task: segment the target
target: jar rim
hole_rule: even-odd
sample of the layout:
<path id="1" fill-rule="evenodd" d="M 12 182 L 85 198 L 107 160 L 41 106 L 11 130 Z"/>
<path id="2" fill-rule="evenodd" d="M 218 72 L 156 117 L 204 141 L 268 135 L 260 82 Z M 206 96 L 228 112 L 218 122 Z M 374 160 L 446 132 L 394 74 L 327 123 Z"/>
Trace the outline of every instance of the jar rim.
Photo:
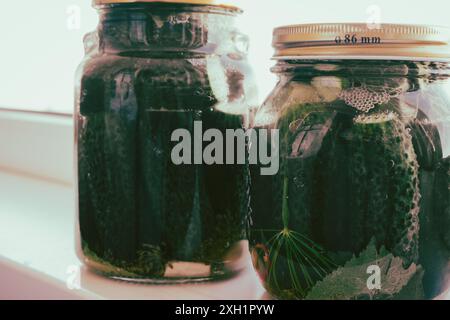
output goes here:
<path id="1" fill-rule="evenodd" d="M 280 60 L 293 59 L 323 60 L 336 59 L 367 60 L 386 60 L 445 61 L 450 61 L 450 29 L 445 27 L 437 26 L 394 24 L 339 23 L 318 24 L 304 24 L 284 26 L 275 29 L 273 35 L 273 45 L 275 49 L 274 59 Z"/>
<path id="2" fill-rule="evenodd" d="M 123 4 L 156 3 L 179 4 L 183 4 L 202 5 L 220 7 L 235 11 L 242 11 L 239 7 L 234 4 L 234 1 L 230 0 L 92 0 L 93 6 L 95 7 L 103 5 L 116 4 Z"/>

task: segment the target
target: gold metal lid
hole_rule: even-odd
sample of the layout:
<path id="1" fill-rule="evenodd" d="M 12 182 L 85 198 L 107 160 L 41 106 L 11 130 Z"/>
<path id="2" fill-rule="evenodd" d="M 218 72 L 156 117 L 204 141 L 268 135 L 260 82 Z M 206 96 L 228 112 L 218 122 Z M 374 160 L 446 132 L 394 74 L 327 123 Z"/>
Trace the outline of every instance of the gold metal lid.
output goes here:
<path id="1" fill-rule="evenodd" d="M 154 2 L 167 3 L 192 4 L 197 5 L 208 5 L 212 6 L 223 7 L 234 10 L 240 10 L 234 3 L 233 1 L 229 0 L 93 0 L 93 5 L 96 6 L 108 4 L 112 4 L 135 3 L 150 3 Z"/>
<path id="2" fill-rule="evenodd" d="M 280 27 L 274 30 L 273 44 L 275 49 L 275 59 L 382 59 L 405 60 L 420 60 L 431 61 L 450 60 L 450 29 L 441 27 L 415 25 L 381 24 L 377 27 L 361 23 L 329 23 L 327 24 L 304 24 Z"/>

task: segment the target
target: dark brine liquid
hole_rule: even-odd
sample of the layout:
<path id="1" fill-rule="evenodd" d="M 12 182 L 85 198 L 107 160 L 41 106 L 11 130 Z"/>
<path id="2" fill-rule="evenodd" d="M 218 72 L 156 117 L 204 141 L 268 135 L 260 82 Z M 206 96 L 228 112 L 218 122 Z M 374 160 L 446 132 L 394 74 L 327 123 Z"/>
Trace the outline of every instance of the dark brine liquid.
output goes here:
<path id="1" fill-rule="evenodd" d="M 217 278 L 225 276 L 236 268 L 236 261 L 242 254 L 242 242 L 246 237 L 246 228 L 248 213 L 249 174 L 247 165 L 236 165 L 174 164 L 171 154 L 177 142 L 171 142 L 172 133 L 179 128 L 189 131 L 194 145 L 194 121 L 201 121 L 204 131 L 210 128 L 219 129 L 225 137 L 225 130 L 242 128 L 243 117 L 215 111 L 142 109 L 136 116 L 127 117 L 123 112 L 93 113 L 82 119 L 79 128 L 79 214 L 83 254 L 96 268 L 109 275 L 124 278 Z"/>

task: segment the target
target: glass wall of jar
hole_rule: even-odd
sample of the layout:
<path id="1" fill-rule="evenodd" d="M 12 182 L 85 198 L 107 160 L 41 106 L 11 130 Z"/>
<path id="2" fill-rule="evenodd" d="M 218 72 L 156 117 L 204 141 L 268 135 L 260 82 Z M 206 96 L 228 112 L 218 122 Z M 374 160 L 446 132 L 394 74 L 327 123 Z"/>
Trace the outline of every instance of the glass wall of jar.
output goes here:
<path id="1" fill-rule="evenodd" d="M 213 128 L 221 131 L 242 128 L 247 125 L 249 109 L 257 103 L 251 71 L 246 59 L 248 39 L 235 28 L 234 20 L 241 11 L 237 8 L 218 4 L 214 1 L 159 1 L 95 0 L 100 18 L 98 29 L 85 37 L 86 57 L 79 68 L 76 92 L 76 121 L 79 241 L 78 254 L 83 262 L 96 271 L 113 278 L 161 283 L 171 282 L 204 281 L 229 277 L 243 268 L 242 258 L 247 250 L 249 174 L 248 165 L 228 165 L 199 163 L 186 157 L 190 150 L 181 155 L 183 161 L 175 161 L 172 155 L 175 147 L 182 139 L 173 135 L 175 130 L 180 129 L 192 136 L 188 146 L 196 146 L 194 128 L 198 122 L 204 130 Z"/>
<path id="2" fill-rule="evenodd" d="M 276 65 L 273 71 L 279 75 L 279 83 L 255 116 L 255 129 L 279 130 L 280 169 L 276 176 L 261 176 L 258 169 L 252 170 L 251 204 L 253 211 L 251 241 L 253 263 L 267 290 L 276 297 L 286 299 L 429 299 L 441 296 L 449 288 L 450 236 L 450 96 L 448 31 L 444 29 L 383 24 L 380 29 L 372 29 L 363 24 L 328 24 L 285 27 L 275 30 Z M 353 39 L 357 42 L 339 43 L 339 39 Z M 368 45 L 365 39 L 377 39 Z"/>

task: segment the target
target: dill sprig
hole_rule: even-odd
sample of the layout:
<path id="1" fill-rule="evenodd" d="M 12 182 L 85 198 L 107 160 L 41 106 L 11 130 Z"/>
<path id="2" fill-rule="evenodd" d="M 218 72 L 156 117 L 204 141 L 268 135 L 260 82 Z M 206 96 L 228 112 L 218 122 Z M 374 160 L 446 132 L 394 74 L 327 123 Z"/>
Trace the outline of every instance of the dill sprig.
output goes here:
<path id="1" fill-rule="evenodd" d="M 278 269 L 281 265 L 286 265 L 288 274 L 292 287 L 289 291 L 296 298 L 304 298 L 317 281 L 322 279 L 336 268 L 337 266 L 331 259 L 327 257 L 323 248 L 307 237 L 289 228 L 289 215 L 288 196 L 289 180 L 285 176 L 283 186 L 282 215 L 282 220 L 284 228 L 281 230 L 259 230 L 263 233 L 267 232 L 276 233 L 268 240 L 266 250 L 266 257 L 265 261 L 267 270 L 267 281 L 273 290 L 280 292 L 286 290 L 280 282 L 280 273 Z M 284 262 L 279 258 L 284 257 Z"/>

